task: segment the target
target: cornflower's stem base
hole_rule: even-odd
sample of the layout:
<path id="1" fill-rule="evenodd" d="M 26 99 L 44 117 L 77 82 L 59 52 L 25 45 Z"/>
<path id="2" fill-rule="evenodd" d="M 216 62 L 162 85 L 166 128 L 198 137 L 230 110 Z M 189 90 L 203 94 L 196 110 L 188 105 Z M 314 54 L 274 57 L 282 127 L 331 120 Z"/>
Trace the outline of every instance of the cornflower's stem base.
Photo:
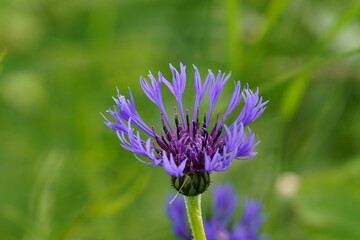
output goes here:
<path id="1" fill-rule="evenodd" d="M 190 224 L 194 240 L 206 240 L 206 238 L 203 223 L 201 209 L 201 196 L 200 194 L 196 196 L 184 196 L 188 219 Z"/>

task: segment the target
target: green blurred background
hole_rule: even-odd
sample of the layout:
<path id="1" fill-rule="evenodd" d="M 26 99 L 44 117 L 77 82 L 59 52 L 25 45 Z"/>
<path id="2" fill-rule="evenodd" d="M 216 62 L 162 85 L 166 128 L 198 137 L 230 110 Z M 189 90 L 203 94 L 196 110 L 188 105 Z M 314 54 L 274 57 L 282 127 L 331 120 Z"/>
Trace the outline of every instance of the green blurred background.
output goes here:
<path id="1" fill-rule="evenodd" d="M 111 97 L 116 95 L 116 86 L 124 95 L 130 85 L 136 99 L 139 110 L 148 123 L 158 126 L 159 110 L 143 95 L 138 82 L 139 76 L 160 70 L 169 78 L 168 63 L 178 66 L 180 61 L 188 66 L 188 75 L 193 75 L 192 64 L 196 64 L 204 76 L 208 69 L 232 71 L 232 82 L 239 79 L 253 88 L 259 86 L 261 94 L 271 101 L 264 115 L 251 126 L 261 143 L 257 148 L 259 154 L 251 161 L 234 163 L 228 172 L 212 175 L 213 184 L 229 182 L 235 185 L 243 202 L 247 197 L 262 200 L 267 218 L 263 231 L 269 233 L 270 239 L 360 239 L 360 27 L 360 2 L 355 0 L 324 0 L 220 1 L 111 0 L 97 1 L 76 0 L 70 1 L 40 0 L 0 0 L 0 57 L 1 61 L 0 88 L 0 239 L 173 239 L 169 222 L 164 211 L 167 193 L 172 192 L 167 174 L 160 168 L 145 166 L 120 147 L 116 135 L 104 125 L 100 114 L 115 105 Z M 224 112 L 233 86 L 231 82 L 226 88 L 217 110 Z M 208 214 L 210 200 L 208 191 L 204 196 L 204 214 Z M 185 105 L 192 107 L 190 97 Z M 171 110 L 173 101 L 166 101 Z"/>

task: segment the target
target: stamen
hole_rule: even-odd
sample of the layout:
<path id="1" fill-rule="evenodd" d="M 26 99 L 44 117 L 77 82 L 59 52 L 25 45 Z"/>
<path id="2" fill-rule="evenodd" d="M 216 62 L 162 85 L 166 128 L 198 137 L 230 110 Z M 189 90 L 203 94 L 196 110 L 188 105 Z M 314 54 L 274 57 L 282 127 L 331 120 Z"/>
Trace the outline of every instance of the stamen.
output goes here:
<path id="1" fill-rule="evenodd" d="M 176 131 L 177 129 L 177 138 L 179 141 L 180 137 L 180 127 L 177 127 Z"/>
<path id="2" fill-rule="evenodd" d="M 180 138 L 180 133 L 179 122 L 177 113 L 176 108 L 176 106 L 174 112 L 175 121 L 177 136 L 178 141 Z"/>
<path id="3" fill-rule="evenodd" d="M 167 126 L 163 126 L 163 129 L 166 136 L 167 136 L 169 132 L 167 128 L 165 127 Z"/>
<path id="4" fill-rule="evenodd" d="M 159 154 L 161 151 L 161 149 L 160 149 L 155 146 L 155 141 L 150 141 L 152 142 L 152 146 L 153 146 L 156 153 Z"/>
<path id="5" fill-rule="evenodd" d="M 213 141 L 213 143 L 215 143 L 219 137 L 222 131 L 223 127 L 222 124 L 220 128 L 218 131 L 216 136 Z"/>
<path id="6" fill-rule="evenodd" d="M 215 131 L 217 131 L 218 123 L 219 112 L 218 114 L 217 112 L 215 124 L 211 133 L 211 135 L 214 135 Z"/>
<path id="7" fill-rule="evenodd" d="M 155 137 L 158 135 L 155 133 L 154 126 L 151 127 L 153 133 Z"/>
<path id="8" fill-rule="evenodd" d="M 166 137 L 170 143 L 172 140 L 172 136 L 170 131 L 169 130 L 166 134 Z"/>
<path id="9" fill-rule="evenodd" d="M 190 130 L 190 125 L 189 120 L 188 109 L 186 109 L 186 114 L 187 128 L 189 132 Z"/>
<path id="10" fill-rule="evenodd" d="M 179 126 L 179 122 L 177 112 L 175 107 L 174 112 L 175 124 L 177 128 Z"/>
<path id="11" fill-rule="evenodd" d="M 206 112 L 204 112 L 204 119 L 202 123 L 202 133 L 201 133 L 203 137 L 206 130 L 206 134 L 207 132 L 206 117 Z"/>
<path id="12" fill-rule="evenodd" d="M 204 149 L 209 135 L 208 134 L 208 133 L 205 128 L 205 138 L 203 139 L 202 150 Z"/>
<path id="13" fill-rule="evenodd" d="M 164 144 L 165 144 L 168 149 L 170 149 L 170 148 L 163 135 L 162 135 L 161 139 L 162 139 Z"/>
<path id="14" fill-rule="evenodd" d="M 160 138 L 157 134 L 153 134 L 155 135 L 155 139 L 157 143 L 161 148 L 165 150 L 167 148 L 166 145 Z M 154 128 L 152 126 L 152 128 L 154 132 Z M 161 151 L 160 152 L 161 154 Z"/>
<path id="15" fill-rule="evenodd" d="M 165 133 L 166 135 L 168 131 L 168 129 L 166 127 L 164 117 L 162 112 L 160 115 L 160 119 L 162 123 L 163 129 Z"/>
<path id="16" fill-rule="evenodd" d="M 196 116 L 197 116 L 196 121 L 198 124 L 199 122 L 199 118 L 198 117 L 199 113 L 198 115 L 199 111 L 199 107 L 197 107 Z"/>
<path id="17" fill-rule="evenodd" d="M 203 124 L 203 128 L 206 128 L 207 127 L 206 122 L 206 111 L 204 111 L 204 115 Z"/>

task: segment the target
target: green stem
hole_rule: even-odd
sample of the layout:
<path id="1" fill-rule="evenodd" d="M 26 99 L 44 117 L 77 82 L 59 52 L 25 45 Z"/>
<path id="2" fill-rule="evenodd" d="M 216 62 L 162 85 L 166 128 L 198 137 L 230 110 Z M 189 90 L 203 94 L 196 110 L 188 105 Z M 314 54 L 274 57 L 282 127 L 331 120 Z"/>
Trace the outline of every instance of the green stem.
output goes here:
<path id="1" fill-rule="evenodd" d="M 205 234 L 202 217 L 201 210 L 201 195 L 196 195 L 198 196 L 184 196 L 187 213 L 189 221 L 191 227 L 194 240 L 206 240 Z"/>

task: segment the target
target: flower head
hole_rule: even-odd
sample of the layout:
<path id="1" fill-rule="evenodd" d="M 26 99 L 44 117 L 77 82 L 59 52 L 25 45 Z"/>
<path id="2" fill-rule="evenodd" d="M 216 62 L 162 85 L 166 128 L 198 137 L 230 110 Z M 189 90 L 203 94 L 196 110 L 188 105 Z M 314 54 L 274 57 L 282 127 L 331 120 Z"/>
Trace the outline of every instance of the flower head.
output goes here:
<path id="1" fill-rule="evenodd" d="M 208 240 L 257 240 L 264 239 L 264 235 L 259 233 L 261 227 L 264 221 L 264 216 L 261 209 L 262 207 L 261 203 L 257 201 L 251 200 L 246 201 L 243 207 L 243 213 L 241 219 L 233 224 L 231 224 L 233 217 L 237 207 L 238 198 L 233 188 L 229 185 L 218 185 L 213 192 L 213 199 L 212 214 L 210 218 L 204 220 L 205 233 Z M 187 222 L 184 199 L 182 198 L 176 198 L 172 203 L 167 205 L 167 209 L 168 215 L 172 223 L 174 234 L 181 239 L 188 240 L 192 239 L 190 228 Z"/>
<path id="2" fill-rule="evenodd" d="M 145 94 L 160 110 L 160 120 L 163 128 L 159 130 L 148 126 L 139 115 L 131 92 L 129 89 L 129 99 L 119 93 L 114 100 L 116 104 L 115 109 L 106 111 L 114 117 L 114 122 L 106 119 L 106 125 L 116 131 L 122 147 L 134 153 L 139 160 L 145 163 L 156 166 L 162 166 L 167 173 L 172 176 L 173 184 L 175 188 L 185 195 L 195 195 L 205 191 L 208 185 L 209 173 L 215 171 L 219 172 L 227 170 L 234 159 L 250 159 L 255 156 L 254 147 L 258 144 L 253 133 L 247 125 L 255 120 L 264 112 L 267 102 L 262 100 L 258 90 L 252 91 L 246 86 L 242 91 L 239 81 L 235 84 L 235 88 L 226 111 L 221 115 L 217 112 L 214 123 L 210 122 L 213 117 L 214 108 L 224 87 L 230 76 L 219 71 L 216 76 L 210 69 L 206 78 L 202 81 L 198 69 L 194 66 L 195 73 L 194 77 L 195 99 L 191 116 L 188 109 L 183 107 L 183 94 L 185 90 L 187 77 L 185 65 L 180 64 L 180 72 L 170 64 L 170 69 L 172 73 L 172 82 L 168 81 L 159 71 L 157 78 L 150 72 L 148 75 L 149 81 L 140 76 L 140 84 Z M 162 93 L 164 85 L 171 91 L 177 102 L 173 115 L 172 121 L 165 109 Z M 226 124 L 226 119 L 239 105 L 242 99 L 245 104 L 233 123 Z M 200 116 L 200 105 L 207 93 L 210 107 Z M 193 182 L 194 177 L 206 182 L 202 190 L 198 188 L 203 182 Z M 141 137 L 139 131 L 145 133 L 147 137 Z M 144 161 L 139 157 L 147 157 L 150 161 Z M 182 186 L 187 182 L 187 188 Z"/>

